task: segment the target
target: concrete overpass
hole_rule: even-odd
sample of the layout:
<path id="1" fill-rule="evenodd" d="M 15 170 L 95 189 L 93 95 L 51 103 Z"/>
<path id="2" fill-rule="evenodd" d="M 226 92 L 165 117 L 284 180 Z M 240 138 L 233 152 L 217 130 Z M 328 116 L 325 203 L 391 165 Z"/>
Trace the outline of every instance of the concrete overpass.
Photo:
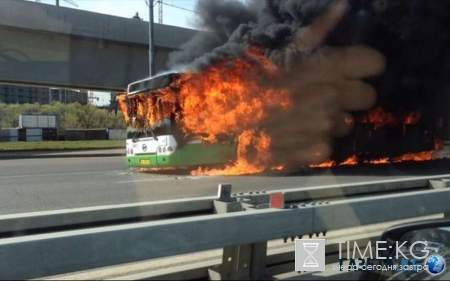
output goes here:
<path id="1" fill-rule="evenodd" d="M 85 89 L 113 91 L 123 91 L 129 82 L 146 77 L 148 73 L 148 22 L 129 19 L 43 4 L 17 0 L 0 0 L 0 83 L 26 84 Z M 157 71 L 164 70 L 169 53 L 180 48 L 181 45 L 196 34 L 196 30 L 174 27 L 165 25 L 155 24 L 155 62 Z"/>

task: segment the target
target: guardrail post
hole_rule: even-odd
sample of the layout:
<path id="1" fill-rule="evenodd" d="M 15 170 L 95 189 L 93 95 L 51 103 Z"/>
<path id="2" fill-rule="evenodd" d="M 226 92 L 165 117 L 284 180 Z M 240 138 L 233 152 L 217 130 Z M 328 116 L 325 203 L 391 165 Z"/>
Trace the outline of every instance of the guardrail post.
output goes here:
<path id="1" fill-rule="evenodd" d="M 224 213 L 234 212 L 238 211 L 242 211 L 242 207 L 240 203 L 234 198 L 231 197 L 231 190 L 232 186 L 229 184 L 219 184 L 218 193 L 219 200 L 214 200 L 214 205 L 215 213 L 219 214 Z"/>
<path id="2" fill-rule="evenodd" d="M 260 280 L 267 279 L 266 270 L 267 242 L 256 243 L 225 247 L 224 246 L 221 265 L 211 268 L 208 271 L 210 280 Z M 231 185 L 227 184 L 219 184 L 219 191 L 218 195 L 219 199 L 214 201 L 215 213 L 225 213 L 250 210 L 248 204 L 242 204 L 235 198 L 231 198 Z"/>
<path id="3" fill-rule="evenodd" d="M 430 188 L 435 189 L 437 189 L 450 188 L 450 179 L 446 178 L 448 179 L 430 180 L 429 179 L 429 184 Z M 448 212 L 443 214 L 445 218 L 450 218 L 450 213 Z"/>

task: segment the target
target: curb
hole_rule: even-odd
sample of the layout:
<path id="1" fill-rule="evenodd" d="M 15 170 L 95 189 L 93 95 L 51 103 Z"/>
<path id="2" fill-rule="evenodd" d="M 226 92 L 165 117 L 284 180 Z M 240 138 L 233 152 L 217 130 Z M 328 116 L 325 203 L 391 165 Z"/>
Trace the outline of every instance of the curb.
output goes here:
<path id="1" fill-rule="evenodd" d="M 62 153 L 69 152 L 88 151 L 99 150 L 103 151 L 121 149 L 125 149 L 127 148 L 123 146 L 120 146 L 116 147 L 110 147 L 104 148 L 106 147 L 92 148 L 67 148 L 69 149 L 64 148 L 56 149 L 40 149 L 10 150 L 0 150 L 0 155 L 3 153 L 23 153 L 28 152 L 32 153 L 41 152 L 64 152 Z"/>
<path id="2" fill-rule="evenodd" d="M 0 153 L 0 161 L 4 160 L 25 159 L 40 159 L 61 158 L 85 158 L 106 157 L 116 157 L 121 156 L 125 157 L 126 155 L 123 153 L 117 153 L 103 154 L 100 153 L 96 154 L 78 154 L 60 155 L 62 154 L 56 155 L 12 155 L 2 156 Z"/>

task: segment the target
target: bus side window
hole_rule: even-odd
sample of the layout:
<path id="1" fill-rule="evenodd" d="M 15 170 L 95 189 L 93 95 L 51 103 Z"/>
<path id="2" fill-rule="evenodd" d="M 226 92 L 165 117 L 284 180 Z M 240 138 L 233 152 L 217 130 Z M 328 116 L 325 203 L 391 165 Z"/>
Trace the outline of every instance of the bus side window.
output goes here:
<path id="1" fill-rule="evenodd" d="M 184 146 L 187 142 L 187 140 L 184 135 L 179 125 L 176 120 L 176 116 L 175 113 L 171 113 L 170 116 L 170 133 L 172 134 L 176 141 L 178 145 L 178 148 L 180 148 Z"/>
<path id="2" fill-rule="evenodd" d="M 175 113 L 172 112 L 170 115 L 170 129 L 169 133 L 171 134 L 175 134 L 178 128 L 178 123 L 177 125 Z"/>
<path id="3" fill-rule="evenodd" d="M 158 116 L 160 120 L 163 118 L 164 118 L 164 112 L 163 103 L 161 99 L 159 97 L 158 101 L 158 105 L 159 113 L 158 111 L 159 116 Z"/>

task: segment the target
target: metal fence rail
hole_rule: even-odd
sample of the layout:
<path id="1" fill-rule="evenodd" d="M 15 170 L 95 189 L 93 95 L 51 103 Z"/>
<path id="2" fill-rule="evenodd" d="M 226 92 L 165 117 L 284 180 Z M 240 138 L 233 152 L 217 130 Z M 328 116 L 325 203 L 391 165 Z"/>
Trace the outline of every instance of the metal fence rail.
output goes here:
<path id="1" fill-rule="evenodd" d="M 191 280 L 196 279 L 204 279 L 208 278 L 208 269 L 220 265 L 222 260 L 217 258 L 207 261 L 201 261 L 190 264 L 175 266 L 174 268 L 166 269 L 162 269 L 151 271 L 131 274 L 114 278 L 108 278 L 108 280 L 176 280 L 187 279 Z M 270 275 L 275 275 L 289 271 L 292 271 L 294 260 L 294 253 L 290 247 L 288 248 L 276 249 L 268 251 L 267 256 L 267 270 Z M 376 232 L 363 235 L 350 236 L 352 241 L 356 241 L 360 245 L 364 245 L 370 242 L 373 245 L 381 233 Z M 325 251 L 328 263 L 337 262 L 338 260 L 338 245 L 332 243 L 341 239 L 337 238 L 327 245 Z M 342 247 L 343 251 L 346 251 L 348 245 L 344 244 Z M 350 249 L 353 249 L 351 244 Z"/>
<path id="2" fill-rule="evenodd" d="M 286 209 L 258 209 L 249 207 L 250 202 L 257 203 L 252 206 L 258 206 L 262 201 L 256 198 L 239 203 L 238 198 L 223 198 L 217 202 L 232 206 L 243 203 L 247 207 L 247 211 L 221 214 L 202 215 L 168 219 L 160 219 L 151 221 L 90 228 L 0 239 L 0 279 L 27 279 L 145 260 L 213 249 L 247 245 L 260 245 L 274 239 L 304 235 L 426 215 L 450 212 L 450 190 L 447 181 L 435 181 L 436 188 L 425 190 L 429 185 L 428 180 L 416 179 L 410 182 L 402 181 L 380 184 L 384 188 L 390 186 L 411 187 L 420 182 L 423 189 L 384 195 L 375 195 L 359 198 L 324 200 L 306 203 L 301 203 L 301 197 L 294 197 L 300 202 L 294 205 L 290 203 Z M 203 202 L 203 208 L 208 208 L 212 201 L 195 199 L 194 202 Z M 158 206 L 166 212 L 171 204 L 165 201 Z M 285 194 L 305 193 L 304 190 L 291 190 Z M 267 264 L 265 259 L 259 270 L 265 273 Z M 117 210 L 110 210 L 112 217 L 118 216 Z M 250 273 L 245 271 L 241 276 L 248 277 Z M 357 190 L 364 185 L 352 185 Z M 322 191 L 331 190 L 327 187 L 321 187 Z M 37 221 L 46 220 L 36 215 Z M 10 216 L 9 221 L 10 225 L 14 225 Z M 178 200 L 174 206 L 184 201 Z M 175 208 L 170 211 L 182 211 Z M 346 187 L 340 186 L 341 191 Z"/>
<path id="3" fill-rule="evenodd" d="M 96 226 L 103 224 L 114 224 L 147 220 L 170 216 L 185 216 L 194 213 L 213 213 L 213 202 L 216 197 L 205 197 L 203 198 L 198 198 L 164 201 L 115 205 L 72 209 L 5 215 L 0 216 L 0 237 L 17 236 L 24 235 L 29 233 L 46 232 L 53 230 L 65 230 L 73 228 L 80 228 Z"/>
<path id="4" fill-rule="evenodd" d="M 0 278 L 26 279 L 113 265 L 199 251 L 236 245 L 242 245 L 268 241 L 274 239 L 295 236 L 412 217 L 445 212 L 449 212 L 450 189 L 431 189 L 433 190 L 415 191 L 388 195 L 301 204 L 297 208 L 285 209 L 269 209 L 223 214 L 207 215 L 130 224 L 69 231 L 4 239 L 0 240 Z"/>
<path id="5" fill-rule="evenodd" d="M 65 230 L 102 225 L 126 223 L 152 220 L 164 217 L 180 217 L 184 216 L 214 213 L 214 201 L 219 197 L 206 197 L 131 204 L 126 204 L 83 208 L 51 211 L 6 215 L 0 216 L 0 237 L 8 237 L 43 232 L 47 232 L 51 230 Z M 410 178 L 406 180 L 398 179 L 349 184 L 343 184 L 290 189 L 276 190 L 284 194 L 285 203 L 295 204 L 308 201 L 351 197 L 374 194 L 428 189 L 430 180 L 450 177 L 450 175 L 433 176 Z M 239 200 L 255 204 L 261 204 L 268 203 L 271 191 L 242 193 L 231 195 Z"/>

